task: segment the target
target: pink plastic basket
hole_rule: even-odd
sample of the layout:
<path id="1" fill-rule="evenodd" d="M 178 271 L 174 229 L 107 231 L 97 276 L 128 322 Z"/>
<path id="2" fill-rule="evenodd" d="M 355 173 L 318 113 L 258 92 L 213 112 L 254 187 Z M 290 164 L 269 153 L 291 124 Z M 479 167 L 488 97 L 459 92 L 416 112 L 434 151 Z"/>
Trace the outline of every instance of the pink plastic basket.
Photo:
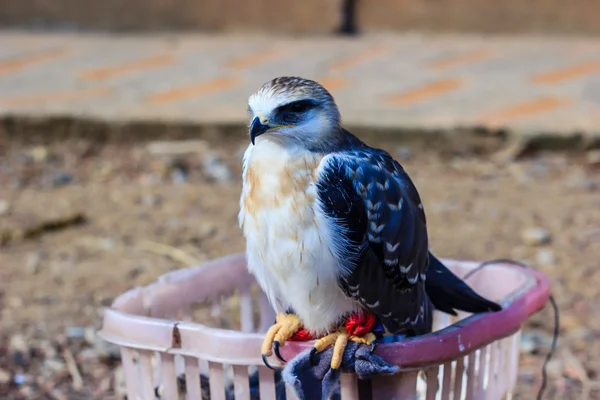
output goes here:
<path id="1" fill-rule="evenodd" d="M 259 354 L 264 332 L 274 321 L 274 313 L 261 291 L 253 289 L 254 279 L 247 271 L 243 253 L 214 260 L 199 266 L 167 273 L 151 285 L 133 289 L 118 297 L 110 308 L 105 310 L 103 327 L 100 333 L 104 339 L 120 346 L 126 381 L 128 399 L 156 399 L 155 388 L 161 386 L 163 399 L 201 399 L 209 393 L 211 400 L 226 400 L 226 387 L 239 400 L 256 398 L 249 382 L 251 374 L 258 374 L 260 400 L 276 399 L 274 372 L 264 366 Z M 528 317 L 542 308 L 549 298 L 549 280 L 539 272 L 506 264 L 492 264 L 472 275 L 468 282 L 479 293 L 502 304 L 504 309 L 498 313 L 477 315 L 462 314 L 457 318 L 441 313 L 435 314 L 434 333 L 401 342 L 378 345 L 376 352 L 386 360 L 401 367 L 401 372 L 396 375 L 374 378 L 371 383 L 373 399 L 487 399 L 510 399 L 518 373 L 520 329 Z M 240 330 L 223 329 L 191 321 L 193 305 L 211 303 L 213 316 L 224 314 L 223 301 L 235 293 L 239 301 L 232 319 L 239 320 Z M 358 399 L 358 379 L 348 372 L 341 377 L 341 400 Z M 459 276 L 463 276 L 479 264 L 472 262 L 443 260 L 445 264 Z M 311 346 L 311 342 L 288 342 L 282 349 L 282 355 L 289 360 L 297 353 Z M 185 395 L 181 391 L 181 380 L 185 380 Z M 288 389 L 287 400 L 294 399 L 293 395 Z"/>

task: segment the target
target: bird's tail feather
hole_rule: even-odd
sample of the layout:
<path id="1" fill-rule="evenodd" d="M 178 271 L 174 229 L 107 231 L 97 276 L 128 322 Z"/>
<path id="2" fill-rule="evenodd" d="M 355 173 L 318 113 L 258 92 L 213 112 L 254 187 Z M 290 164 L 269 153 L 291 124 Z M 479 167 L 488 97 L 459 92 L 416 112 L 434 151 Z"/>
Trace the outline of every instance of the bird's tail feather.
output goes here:
<path id="1" fill-rule="evenodd" d="M 479 295 L 470 287 L 437 259 L 433 254 L 429 253 L 429 261 L 430 259 L 425 288 L 428 296 L 436 309 L 452 315 L 456 315 L 456 310 L 472 313 L 478 313 L 502 310 L 501 306 Z"/>

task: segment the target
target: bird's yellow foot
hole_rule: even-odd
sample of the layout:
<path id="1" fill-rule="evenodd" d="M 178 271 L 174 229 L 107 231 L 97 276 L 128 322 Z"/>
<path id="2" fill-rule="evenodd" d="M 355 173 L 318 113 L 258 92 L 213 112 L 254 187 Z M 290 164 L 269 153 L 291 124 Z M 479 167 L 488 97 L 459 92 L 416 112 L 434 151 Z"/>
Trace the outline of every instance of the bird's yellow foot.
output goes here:
<path id="1" fill-rule="evenodd" d="M 376 337 L 374 333 L 370 332 L 363 336 L 354 336 L 349 334 L 345 327 L 341 327 L 338 331 L 327 335 L 316 342 L 310 354 L 311 361 L 315 366 L 316 362 L 313 356 L 323 351 L 333 344 L 333 353 L 330 365 L 331 369 L 336 369 L 340 368 L 343 358 L 344 352 L 348 342 L 351 341 L 368 345 L 372 345 L 375 341 Z"/>
<path id="2" fill-rule="evenodd" d="M 263 361 L 267 367 L 272 368 L 267 361 L 267 357 L 271 356 L 274 353 L 281 361 L 286 362 L 281 356 L 279 350 L 280 346 L 284 345 L 286 341 L 292 337 L 302 326 L 302 324 L 298 316 L 293 314 L 279 313 L 276 317 L 276 323 L 270 327 L 265 336 L 261 350 Z"/>

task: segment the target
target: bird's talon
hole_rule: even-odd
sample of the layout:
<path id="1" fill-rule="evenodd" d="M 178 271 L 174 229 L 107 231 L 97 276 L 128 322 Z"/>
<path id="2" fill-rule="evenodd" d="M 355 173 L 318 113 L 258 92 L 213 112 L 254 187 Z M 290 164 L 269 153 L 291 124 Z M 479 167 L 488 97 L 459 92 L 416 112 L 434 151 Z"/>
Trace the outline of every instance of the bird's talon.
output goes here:
<path id="1" fill-rule="evenodd" d="M 343 356 L 350 336 L 349 335 L 345 328 L 341 328 L 335 340 L 334 348 L 330 366 L 332 370 L 336 370 L 340 368 L 343 360 Z"/>
<path id="2" fill-rule="evenodd" d="M 267 368 L 271 369 L 271 370 L 275 371 L 276 369 L 271 366 L 267 360 L 267 356 L 266 354 L 262 354 L 262 358 L 263 362 Z"/>
<path id="3" fill-rule="evenodd" d="M 275 340 L 273 344 L 273 349 L 274 353 L 279 360 L 285 363 L 288 362 L 281 356 L 280 351 L 280 342 L 277 340 Z"/>
<path id="4" fill-rule="evenodd" d="M 312 348 L 309 355 L 309 359 L 312 366 L 316 366 L 318 365 L 318 361 L 316 358 L 316 356 L 318 352 L 316 348 Z"/>
<path id="5" fill-rule="evenodd" d="M 301 323 L 299 319 L 296 315 L 292 314 L 279 313 L 276 318 L 276 323 L 270 327 L 265 336 L 261 350 L 263 361 L 267 367 L 273 369 L 266 360 L 267 357 L 271 356 L 274 352 L 278 359 L 285 363 L 286 362 L 280 354 L 280 347 L 285 344 L 285 341 L 292 337 L 301 327 Z"/>
<path id="6" fill-rule="evenodd" d="M 370 345 L 376 340 L 376 337 L 374 333 L 370 332 L 363 336 L 352 336 L 351 335 L 350 340 L 354 342 L 363 344 Z"/>

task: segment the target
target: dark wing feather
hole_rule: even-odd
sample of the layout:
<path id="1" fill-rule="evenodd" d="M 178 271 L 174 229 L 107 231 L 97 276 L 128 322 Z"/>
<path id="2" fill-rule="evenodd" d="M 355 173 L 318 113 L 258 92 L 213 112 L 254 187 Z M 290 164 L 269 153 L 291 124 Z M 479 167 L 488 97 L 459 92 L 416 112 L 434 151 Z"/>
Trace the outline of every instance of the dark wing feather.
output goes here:
<path id="1" fill-rule="evenodd" d="M 426 295 L 424 283 L 429 261 L 427 235 L 425 217 L 419 196 L 412 182 L 401 166 L 384 151 L 365 147 L 330 156 L 318 182 L 319 195 L 324 209 L 333 220 L 345 228 L 344 247 L 348 264 L 346 273 L 341 275 L 340 285 L 346 294 L 355 299 L 377 316 L 389 332 L 406 332 L 410 334 L 421 334 L 431 331 L 432 317 L 432 308 Z"/>
<path id="2" fill-rule="evenodd" d="M 472 313 L 477 313 L 502 310 L 501 306 L 480 296 L 463 281 L 445 266 L 431 252 L 429 256 L 430 261 L 427 273 L 426 290 L 428 296 L 436 309 L 452 315 L 457 315 L 455 310 L 459 310 Z"/>

